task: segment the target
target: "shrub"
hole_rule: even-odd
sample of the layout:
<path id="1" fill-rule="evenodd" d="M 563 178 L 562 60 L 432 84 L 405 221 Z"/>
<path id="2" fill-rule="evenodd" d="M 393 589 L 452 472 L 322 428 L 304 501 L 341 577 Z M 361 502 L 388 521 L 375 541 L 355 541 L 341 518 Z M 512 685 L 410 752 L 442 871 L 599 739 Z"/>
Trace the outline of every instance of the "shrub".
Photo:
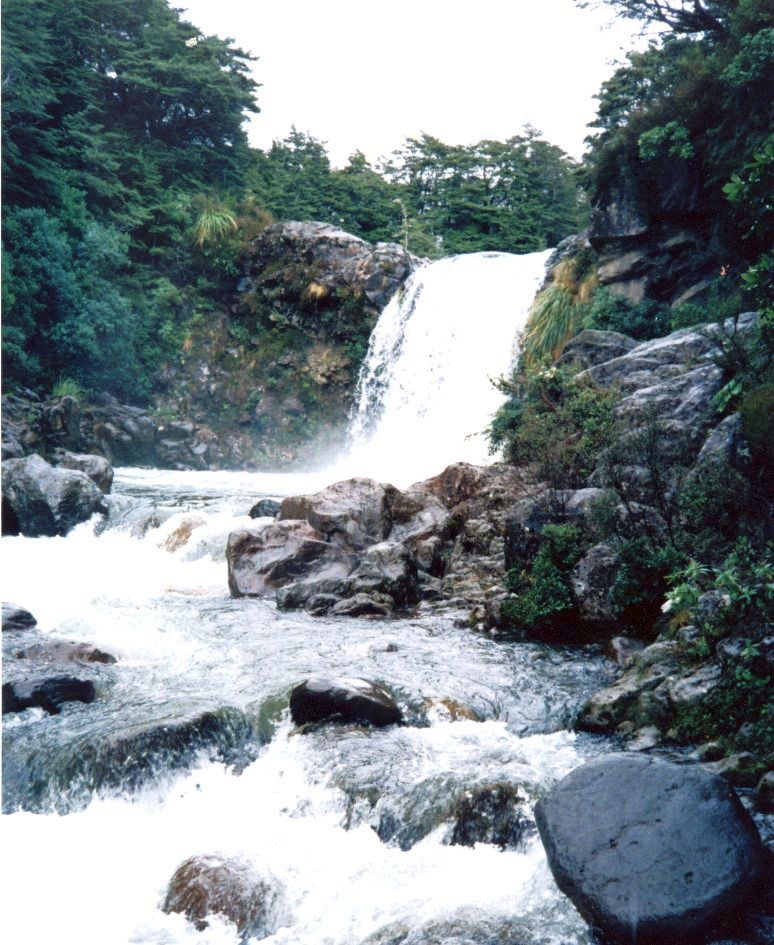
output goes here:
<path id="1" fill-rule="evenodd" d="M 672 312 L 668 305 L 651 300 L 647 300 L 637 304 L 613 295 L 605 288 L 597 290 L 582 315 L 581 323 L 583 328 L 587 328 L 618 332 L 639 340 L 646 340 L 668 334 L 672 327 Z"/>
<path id="2" fill-rule="evenodd" d="M 76 381 L 69 377 L 61 376 L 52 389 L 52 397 L 57 398 L 68 396 L 78 399 L 82 399 L 84 395 L 83 387 Z"/>

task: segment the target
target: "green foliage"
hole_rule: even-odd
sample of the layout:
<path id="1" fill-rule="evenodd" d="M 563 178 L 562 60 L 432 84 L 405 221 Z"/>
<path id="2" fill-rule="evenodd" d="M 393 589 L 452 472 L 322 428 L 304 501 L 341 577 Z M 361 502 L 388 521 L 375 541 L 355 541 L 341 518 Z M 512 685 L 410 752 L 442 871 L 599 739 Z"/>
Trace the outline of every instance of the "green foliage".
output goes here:
<path id="1" fill-rule="evenodd" d="M 503 607 L 503 614 L 518 627 L 533 630 L 546 629 L 571 613 L 574 606 L 570 588 L 568 574 L 581 555 L 583 546 L 583 534 L 577 527 L 566 524 L 546 526 L 542 533 L 543 545 L 525 570 L 511 570 L 505 577 L 506 587 L 516 596 L 506 601 Z"/>
<path id="2" fill-rule="evenodd" d="M 610 443 L 614 433 L 613 409 L 615 393 L 576 381 L 569 369 L 556 367 L 518 369 L 512 381 L 500 381 L 500 388 L 509 395 L 507 401 L 497 413 L 487 433 L 492 451 L 502 448 L 506 461 L 534 467 L 536 476 L 558 489 L 578 488 L 595 467 L 599 455 Z"/>
<path id="3" fill-rule="evenodd" d="M 672 327 L 672 312 L 668 306 L 650 299 L 637 304 L 612 294 L 607 289 L 599 288 L 582 315 L 582 327 L 587 328 L 618 332 L 639 340 L 646 340 L 668 334 Z"/>
<path id="4" fill-rule="evenodd" d="M 636 633 L 648 634 L 657 616 L 667 588 L 667 578 L 682 560 L 681 554 L 670 544 L 654 546 L 647 536 L 640 536 L 623 541 L 617 549 L 619 560 L 618 571 L 611 589 L 611 600 L 620 617 L 622 624 L 631 628 Z"/>
<path id="5" fill-rule="evenodd" d="M 51 392 L 53 397 L 58 398 L 67 396 L 79 399 L 83 397 L 84 393 L 83 389 L 79 383 L 70 377 L 62 376 L 56 383 Z"/>
<path id="6" fill-rule="evenodd" d="M 760 465 L 764 477 L 771 483 L 771 476 L 774 471 L 774 439 L 771 427 L 774 410 L 774 379 L 770 375 L 765 381 L 746 392 L 741 399 L 740 410 L 744 435 L 752 453 L 754 461 Z"/>
<path id="7" fill-rule="evenodd" d="M 527 363 L 533 363 L 549 360 L 554 360 L 559 356 L 569 340 L 577 331 L 580 307 L 569 289 L 556 283 L 549 286 L 539 294 L 532 307 L 527 327 L 521 339 L 523 355 Z"/>

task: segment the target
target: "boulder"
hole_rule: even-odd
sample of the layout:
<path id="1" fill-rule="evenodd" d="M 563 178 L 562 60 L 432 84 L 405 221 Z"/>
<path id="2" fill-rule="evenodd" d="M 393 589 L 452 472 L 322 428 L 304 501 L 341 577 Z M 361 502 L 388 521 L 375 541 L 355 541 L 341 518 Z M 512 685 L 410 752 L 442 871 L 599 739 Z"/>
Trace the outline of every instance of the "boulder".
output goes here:
<path id="1" fill-rule="evenodd" d="M 383 726 L 399 723 L 402 719 L 402 713 L 393 698 L 382 685 L 362 679 L 313 677 L 296 686 L 290 694 L 290 712 L 295 725 L 323 722 L 350 722 Z"/>
<path id="2" fill-rule="evenodd" d="M 278 588 L 297 580 L 312 575 L 319 579 L 343 578 L 348 574 L 353 564 L 351 556 L 342 548 L 325 540 L 325 536 L 305 521 L 290 520 L 276 522 L 262 528 L 236 530 L 229 535 L 227 547 L 228 583 L 233 597 L 256 596 L 273 596 Z"/>
<path id="3" fill-rule="evenodd" d="M 362 617 L 385 617 L 391 614 L 393 607 L 393 599 L 377 592 L 369 594 L 359 592 L 345 599 L 337 599 L 333 597 L 331 601 L 323 595 L 317 595 L 309 600 L 307 607 L 310 613 L 319 614 L 330 612 L 333 616 Z"/>
<path id="4" fill-rule="evenodd" d="M 774 813 L 774 771 L 770 771 L 763 775 L 758 783 L 756 791 L 756 798 L 759 809 L 763 812 L 769 814 Z"/>
<path id="5" fill-rule="evenodd" d="M 3 533 L 22 534 L 30 537 L 63 535 L 76 525 L 87 520 L 97 513 L 106 514 L 108 510 L 103 493 L 85 473 L 80 471 L 53 467 L 37 454 L 22 458 L 6 460 L 2 463 L 3 509 Z"/>
<path id="6" fill-rule="evenodd" d="M 372 546 L 365 551 L 357 567 L 352 572 L 347 581 L 347 591 L 349 595 L 362 594 L 377 594 L 388 595 L 398 607 L 415 602 L 418 596 L 417 571 L 412 556 L 403 544 L 390 541 L 384 541 Z"/>
<path id="7" fill-rule="evenodd" d="M 199 932 L 207 928 L 207 917 L 214 914 L 222 916 L 235 925 L 242 941 L 265 938 L 276 930 L 278 923 L 278 907 L 281 897 L 276 883 L 258 875 L 251 864 L 239 859 L 210 855 L 191 857 L 179 866 L 170 880 L 162 908 L 165 913 L 183 913 Z"/>
<path id="8" fill-rule="evenodd" d="M 2 714 L 22 711 L 27 708 L 40 707 L 50 714 L 59 714 L 64 703 L 73 701 L 91 703 L 96 699 L 96 689 L 92 681 L 69 676 L 54 676 L 33 678 L 4 682 L 2 689 Z"/>
<path id="9" fill-rule="evenodd" d="M 644 643 L 634 638 L 623 636 L 614 637 L 608 642 L 606 650 L 606 655 L 612 659 L 621 667 L 625 669 L 629 666 L 634 659 L 644 648 Z"/>
<path id="10" fill-rule="evenodd" d="M 11 603 L 2 602 L 2 631 L 7 631 L 22 630 L 29 629 L 37 625 L 37 620 L 30 612 L 23 608 Z"/>
<path id="11" fill-rule="evenodd" d="M 78 470 L 86 474 L 98 487 L 104 494 L 110 494 L 114 477 L 113 468 L 105 457 L 94 454 L 75 453 L 59 449 L 53 452 L 51 457 L 53 465 L 64 468 Z"/>
<path id="12" fill-rule="evenodd" d="M 570 576 L 573 597 L 579 614 L 586 621 L 606 626 L 611 625 L 616 619 L 618 614 L 611 591 L 620 566 L 619 556 L 609 544 L 599 543 L 591 548 L 578 562 L 573 569 Z"/>
<path id="13" fill-rule="evenodd" d="M 116 657 L 88 643 L 84 643 L 60 641 L 49 641 L 44 643 L 38 643 L 18 651 L 14 654 L 15 658 L 43 664 L 57 663 L 61 664 L 70 662 L 83 664 L 96 663 L 108 665 L 117 663 Z"/>
<path id="14" fill-rule="evenodd" d="M 590 329 L 586 329 L 580 332 L 569 341 L 557 363 L 562 364 L 570 364 L 581 370 L 601 364 L 614 358 L 621 357 L 637 346 L 637 342 L 628 336 L 617 332 Z"/>
<path id="15" fill-rule="evenodd" d="M 524 811 L 524 798 L 520 796 L 517 788 L 508 784 L 487 784 L 467 791 L 457 799 L 452 810 L 453 828 L 448 841 L 450 845 L 473 846 L 477 843 L 493 844 L 504 850 L 522 848 L 525 840 L 534 833 L 535 827 Z"/>
<path id="16" fill-rule="evenodd" d="M 754 824 L 735 794 L 722 779 L 694 766 L 681 766 L 643 755 L 612 755 L 589 763 L 570 773 L 536 805 L 535 815 L 552 873 L 558 885 L 587 920 L 615 942 L 629 945 L 662 945 L 666 942 L 691 942 L 716 921 L 733 915 L 758 882 L 762 872 L 763 848 Z"/>
<path id="17" fill-rule="evenodd" d="M 257 501 L 251 508 L 248 514 L 251 519 L 267 517 L 275 518 L 280 511 L 281 503 L 274 499 L 264 498 Z"/>
<path id="18" fill-rule="evenodd" d="M 178 525 L 159 545 L 171 553 L 173 553 L 186 545 L 190 539 L 194 530 L 206 525 L 206 519 L 200 516 L 186 516 Z"/>
<path id="19" fill-rule="evenodd" d="M 398 490 L 370 479 L 357 478 L 336 483 L 313 495 L 289 497 L 282 501 L 278 520 L 304 520 L 315 529 L 328 541 L 359 551 L 388 537 L 391 526 L 390 503 L 393 495 Z"/>

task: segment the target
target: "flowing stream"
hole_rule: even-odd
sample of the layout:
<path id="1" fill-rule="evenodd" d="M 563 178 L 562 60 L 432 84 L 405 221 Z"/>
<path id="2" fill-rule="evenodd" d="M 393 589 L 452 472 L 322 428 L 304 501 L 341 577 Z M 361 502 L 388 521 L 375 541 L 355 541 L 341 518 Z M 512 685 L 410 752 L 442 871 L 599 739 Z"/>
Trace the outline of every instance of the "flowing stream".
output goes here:
<path id="1" fill-rule="evenodd" d="M 118 469 L 108 519 L 81 524 L 65 538 L 4 538 L 0 544 L 4 598 L 31 608 L 39 620 L 38 630 L 3 634 L 6 677 L 13 672 L 18 648 L 41 638 L 86 641 L 118 657 L 115 666 L 96 666 L 98 697 L 93 705 L 67 704 L 59 716 L 34 709 L 4 717 L 2 856 L 5 926 L 29 942 L 89 945 L 238 943 L 235 926 L 215 917 L 204 931 L 161 909 L 168 880 L 180 862 L 195 854 L 238 855 L 281 891 L 267 945 L 590 945 L 588 928 L 553 884 L 539 840 L 529 831 L 518 849 L 449 845 L 453 805 L 465 792 L 490 783 L 517 785 L 527 815 L 541 792 L 583 761 L 609 748 L 605 740 L 569 731 L 581 703 L 610 676 L 607 662 L 595 652 L 496 641 L 458 625 L 447 613 L 387 621 L 323 618 L 277 611 L 272 601 L 230 599 L 226 583 L 225 542 L 232 528 L 253 523 L 246 515 L 256 498 L 309 492 L 330 482 L 330 473 L 299 475 L 196 473 Z M 378 731 L 340 725 L 295 733 L 287 712 L 288 691 L 295 683 L 313 672 L 380 679 L 393 690 L 408 724 Z M 493 280 L 520 268 L 498 255 L 470 263 L 478 279 L 491 263 Z M 449 698 L 472 709 L 480 720 L 453 720 L 432 701 Z M 519 264 L 534 289 L 537 258 Z M 507 368 L 514 325 L 501 334 L 509 348 L 500 361 Z M 384 396 L 383 424 L 389 423 L 391 396 Z M 421 474 L 422 458 L 402 478 Z M 429 389 L 416 362 L 418 389 Z M 190 538 L 177 547 L 182 525 Z"/>

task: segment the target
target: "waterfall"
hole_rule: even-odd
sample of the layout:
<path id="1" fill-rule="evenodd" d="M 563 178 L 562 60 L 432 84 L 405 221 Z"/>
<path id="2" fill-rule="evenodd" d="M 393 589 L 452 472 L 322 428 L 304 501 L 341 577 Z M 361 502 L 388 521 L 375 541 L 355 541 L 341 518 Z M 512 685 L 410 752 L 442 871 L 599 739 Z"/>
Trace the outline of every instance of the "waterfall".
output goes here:
<path id="1" fill-rule="evenodd" d="M 503 253 L 476 253 L 445 258 L 419 268 L 384 309 L 371 336 L 369 349 L 361 371 L 349 434 L 350 449 L 345 466 L 355 474 L 377 476 L 403 485 L 440 472 L 446 465 L 459 460 L 479 464 L 491 462 L 484 431 L 504 398 L 491 381 L 509 372 L 517 351 L 518 336 L 544 274 L 550 250 L 521 256 Z"/>

